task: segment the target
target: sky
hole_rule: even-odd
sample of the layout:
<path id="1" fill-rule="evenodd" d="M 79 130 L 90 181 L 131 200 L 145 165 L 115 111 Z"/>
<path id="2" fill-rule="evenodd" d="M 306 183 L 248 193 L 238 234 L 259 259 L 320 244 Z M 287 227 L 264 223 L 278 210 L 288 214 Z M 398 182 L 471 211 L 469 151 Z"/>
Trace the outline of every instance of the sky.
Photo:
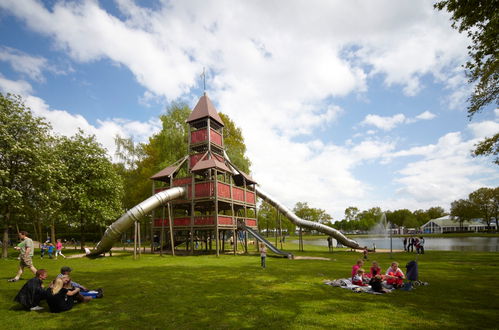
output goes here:
<path id="1" fill-rule="evenodd" d="M 389 0 L 318 1 L 232 0 L 135 1 L 131 0 L 73 1 L 0 0 L 0 92 L 20 94 L 35 114 L 47 118 L 56 134 L 73 135 L 79 127 L 96 138 L 114 157 L 114 136 L 131 137 L 137 142 L 144 142 L 161 128 L 159 117 L 172 101 L 183 101 L 193 108 L 203 92 L 201 74 L 206 67 L 206 92 L 219 112 L 227 113 L 242 130 L 253 177 L 263 189 L 291 208 L 298 202 L 307 202 L 309 206 L 324 209 L 336 220 L 342 220 L 346 207 L 418 210 L 440 205 L 448 211 L 452 201 L 463 198 L 480 187 L 496 187 L 499 181 L 499 171 L 490 158 L 473 158 L 470 151 L 478 141 L 499 131 L 499 109 L 491 107 L 469 120 L 466 113 L 467 99 L 474 87 L 467 82 L 462 66 L 467 60 L 468 37 L 452 29 L 449 13 L 433 10 L 433 1 Z"/>

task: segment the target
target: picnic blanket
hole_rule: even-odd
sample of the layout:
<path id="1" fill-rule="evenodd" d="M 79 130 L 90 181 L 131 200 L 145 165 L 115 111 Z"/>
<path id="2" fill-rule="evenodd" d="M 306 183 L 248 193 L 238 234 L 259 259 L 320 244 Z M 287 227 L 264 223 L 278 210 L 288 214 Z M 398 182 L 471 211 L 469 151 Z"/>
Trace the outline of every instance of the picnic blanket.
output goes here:
<path id="1" fill-rule="evenodd" d="M 356 293 L 365 293 L 381 295 L 382 293 L 373 291 L 370 285 L 364 286 L 360 286 L 352 284 L 351 280 L 346 278 L 342 279 L 332 280 L 327 280 L 323 282 L 327 285 L 328 285 L 341 288 L 350 290 Z"/>

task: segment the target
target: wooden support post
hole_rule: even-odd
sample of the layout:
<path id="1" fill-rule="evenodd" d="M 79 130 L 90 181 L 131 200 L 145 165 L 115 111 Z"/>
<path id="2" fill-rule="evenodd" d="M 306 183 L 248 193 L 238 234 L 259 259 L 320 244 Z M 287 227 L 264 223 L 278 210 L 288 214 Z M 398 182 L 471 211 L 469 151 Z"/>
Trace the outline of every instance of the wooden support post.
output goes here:
<path id="1" fill-rule="evenodd" d="M 300 251 L 304 251 L 303 246 L 302 228 L 303 227 L 299 227 L 299 249 Z"/>
<path id="2" fill-rule="evenodd" d="M 169 203 L 167 204 L 168 210 L 169 225 L 170 231 L 170 236 L 171 248 L 171 252 L 172 256 L 175 256 L 175 248 L 174 235 L 173 226 L 172 211 L 171 204 Z"/>
<path id="3" fill-rule="evenodd" d="M 137 225 L 138 231 L 138 235 L 137 233 L 138 239 L 138 254 L 140 259 L 141 253 L 141 224 L 142 223 L 138 222 L 138 227 Z"/>
<path id="4" fill-rule="evenodd" d="M 161 224 L 160 241 L 160 256 L 163 256 L 164 237 L 164 230 L 165 212 L 165 207 L 166 206 L 162 205 L 162 212 L 161 219 L 162 223 Z"/>
<path id="5" fill-rule="evenodd" d="M 278 212 L 279 228 L 280 243 L 281 251 L 283 248 L 283 244 L 282 227 L 282 223 L 281 219 L 280 212 Z"/>
<path id="6" fill-rule="evenodd" d="M 137 259 L 137 221 L 135 221 L 134 224 L 134 259 Z"/>

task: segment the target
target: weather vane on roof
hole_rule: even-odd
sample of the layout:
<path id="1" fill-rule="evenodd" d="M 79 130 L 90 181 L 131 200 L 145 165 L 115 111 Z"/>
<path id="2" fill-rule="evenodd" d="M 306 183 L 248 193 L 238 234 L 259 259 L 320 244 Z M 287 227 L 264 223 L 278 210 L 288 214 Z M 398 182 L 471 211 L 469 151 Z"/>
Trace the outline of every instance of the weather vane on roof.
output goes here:
<path id="1" fill-rule="evenodd" d="M 202 77 L 203 81 L 203 88 L 205 95 L 206 93 L 206 78 L 205 67 L 203 67 L 203 71 L 201 75 L 199 76 Z"/>

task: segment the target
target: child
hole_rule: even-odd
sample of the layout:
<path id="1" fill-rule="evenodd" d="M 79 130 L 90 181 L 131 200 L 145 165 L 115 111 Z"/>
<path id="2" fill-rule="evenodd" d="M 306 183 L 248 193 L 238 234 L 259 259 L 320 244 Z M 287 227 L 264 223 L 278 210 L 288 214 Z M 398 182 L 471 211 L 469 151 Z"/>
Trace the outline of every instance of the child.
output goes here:
<path id="1" fill-rule="evenodd" d="M 352 280 L 353 282 L 353 278 L 357 273 L 358 269 L 362 268 L 363 264 L 364 264 L 363 260 L 359 260 L 361 259 L 357 260 L 356 264 L 352 267 L 352 273 L 351 278 L 352 276 Z"/>
<path id="2" fill-rule="evenodd" d="M 370 269 L 370 274 L 369 274 L 371 278 L 373 278 L 378 275 L 381 275 L 381 269 L 378 264 L 377 261 L 373 261 L 372 266 Z"/>
<path id="3" fill-rule="evenodd" d="M 56 252 L 55 257 L 57 260 L 57 256 L 60 255 L 65 258 L 66 258 L 62 253 L 63 246 L 61 240 L 62 239 L 57 239 L 56 248 Z"/>
<path id="4" fill-rule="evenodd" d="M 101 298 L 103 297 L 103 290 L 100 288 L 96 290 L 89 290 L 85 287 L 73 281 L 70 281 L 68 287 L 69 288 L 77 288 L 80 290 L 78 294 L 75 298 L 80 301 L 85 302 L 89 301 L 90 299 Z M 71 273 L 73 269 L 67 266 L 63 266 L 60 271 L 61 273 L 56 277 L 60 278 L 69 277 Z"/>
<path id="5" fill-rule="evenodd" d="M 357 272 L 356 276 L 355 274 L 352 280 L 352 284 L 360 286 L 367 286 L 367 284 L 364 284 L 364 280 L 366 280 L 364 273 L 364 270 L 361 268 L 360 267 L 357 271 Z"/>
<path id="6" fill-rule="evenodd" d="M 264 270 L 266 267 L 266 256 L 267 250 L 264 244 L 262 242 L 260 245 L 261 262 L 261 266 Z"/>
<path id="7" fill-rule="evenodd" d="M 368 260 L 368 250 L 366 245 L 363 250 L 363 256 L 364 260 Z"/>
<path id="8" fill-rule="evenodd" d="M 41 246 L 41 257 L 43 260 L 43 258 L 48 247 L 45 243 L 42 243 Z"/>
<path id="9" fill-rule="evenodd" d="M 386 283 L 389 285 L 393 285 L 393 287 L 398 288 L 402 287 L 403 285 L 403 280 L 405 279 L 405 275 L 404 274 L 400 269 L 397 262 L 392 262 L 391 267 L 387 270 L 385 278 L 386 278 Z"/>
<path id="10" fill-rule="evenodd" d="M 51 243 L 48 244 L 48 248 L 47 250 L 49 258 L 52 259 L 53 257 L 54 245 Z"/>

